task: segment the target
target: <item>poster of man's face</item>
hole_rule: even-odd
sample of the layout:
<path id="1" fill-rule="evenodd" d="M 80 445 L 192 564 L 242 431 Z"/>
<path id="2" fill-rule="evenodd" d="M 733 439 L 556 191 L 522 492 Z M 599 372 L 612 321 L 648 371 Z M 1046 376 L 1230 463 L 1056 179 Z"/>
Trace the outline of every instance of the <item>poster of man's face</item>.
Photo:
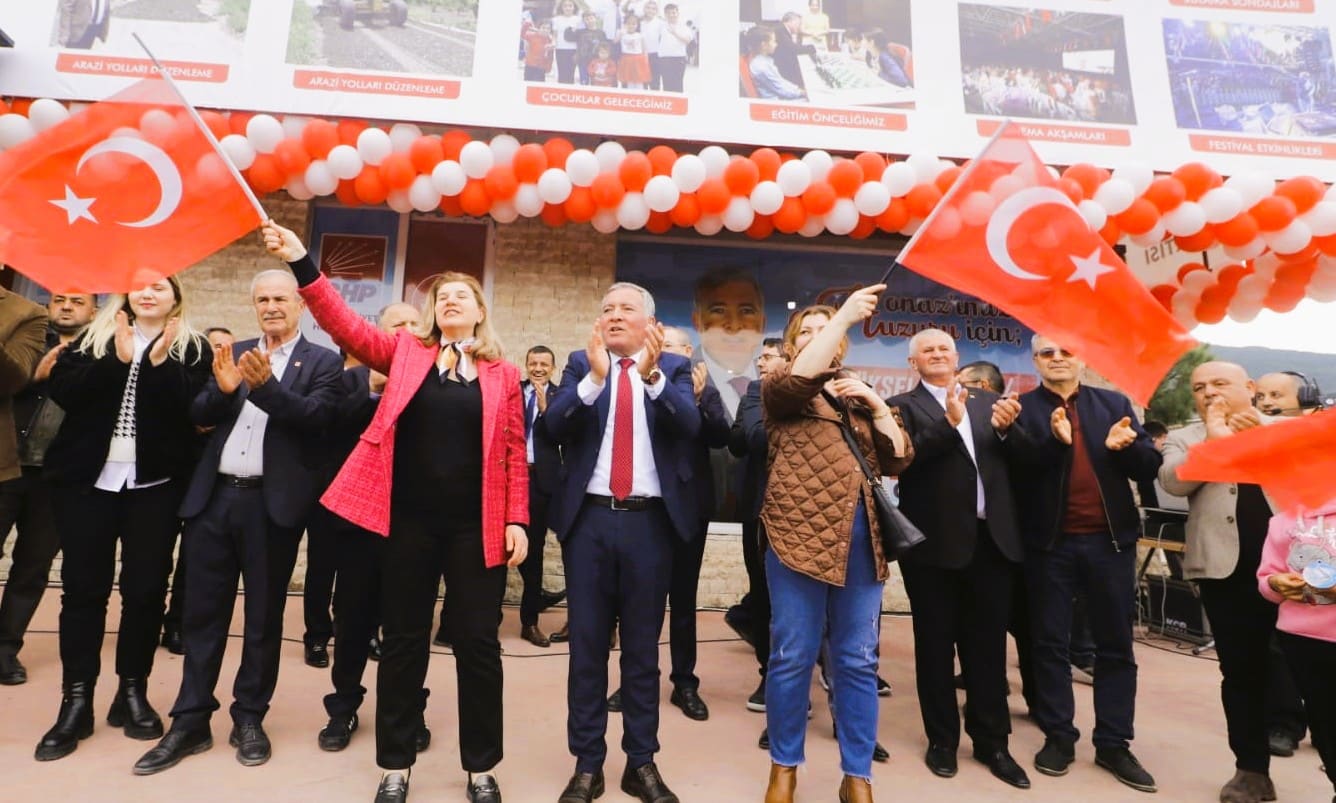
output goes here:
<path id="1" fill-rule="evenodd" d="M 695 285 L 692 324 L 698 333 L 703 355 L 732 374 L 745 375 L 753 364 L 764 336 L 766 322 L 763 299 L 758 282 L 752 274 L 738 268 L 721 268 L 703 274 Z"/>

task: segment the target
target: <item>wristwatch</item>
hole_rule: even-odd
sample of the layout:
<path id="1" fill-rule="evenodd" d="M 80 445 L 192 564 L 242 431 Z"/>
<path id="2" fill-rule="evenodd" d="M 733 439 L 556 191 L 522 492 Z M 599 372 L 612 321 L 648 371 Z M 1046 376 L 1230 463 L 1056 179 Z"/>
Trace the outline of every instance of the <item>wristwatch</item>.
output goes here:
<path id="1" fill-rule="evenodd" d="M 662 375 L 659 369 L 655 368 L 647 375 L 641 375 L 642 381 L 645 385 L 649 385 L 651 386 L 657 384 Z"/>

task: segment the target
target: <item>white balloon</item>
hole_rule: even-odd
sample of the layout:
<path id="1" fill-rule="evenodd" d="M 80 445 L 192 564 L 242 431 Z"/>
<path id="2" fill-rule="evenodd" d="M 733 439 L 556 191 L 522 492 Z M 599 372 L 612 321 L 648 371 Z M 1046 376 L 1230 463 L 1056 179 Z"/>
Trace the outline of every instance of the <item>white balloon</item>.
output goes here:
<path id="1" fill-rule="evenodd" d="M 650 210 L 657 212 L 668 212 L 676 206 L 680 199 L 681 193 L 677 185 L 669 175 L 655 175 L 647 182 L 643 192 L 645 200 Z"/>
<path id="2" fill-rule="evenodd" d="M 672 179 L 681 192 L 693 193 L 701 186 L 708 176 L 708 169 L 705 162 L 699 157 L 693 154 L 683 154 L 674 162 L 671 172 Z"/>
<path id="3" fill-rule="evenodd" d="M 403 189 L 394 189 L 389 192 L 385 203 L 393 210 L 402 214 L 412 212 L 414 208 L 407 190 Z"/>
<path id="4" fill-rule="evenodd" d="M 638 192 L 627 192 L 623 197 L 616 211 L 616 218 L 621 228 L 628 230 L 638 230 L 644 227 L 649 219 L 651 210 L 647 203 L 643 194 Z"/>
<path id="5" fill-rule="evenodd" d="M 468 177 L 463 168 L 458 162 L 451 160 L 444 160 L 435 166 L 431 175 L 432 184 L 434 189 L 443 196 L 454 196 L 459 194 L 467 184 Z"/>
<path id="6" fill-rule="evenodd" d="M 305 126 L 310 122 L 310 117 L 303 115 L 285 115 L 282 119 L 281 124 L 285 138 L 290 138 L 299 139 Z"/>
<path id="7" fill-rule="evenodd" d="M 825 228 L 833 234 L 842 236 L 851 233 L 859 221 L 859 214 L 854 201 L 847 198 L 840 198 L 835 205 L 825 217 Z"/>
<path id="8" fill-rule="evenodd" d="M 388 134 L 390 139 L 393 151 L 400 153 L 407 153 L 415 141 L 424 134 L 418 125 L 407 123 L 395 123 L 390 129 Z"/>
<path id="9" fill-rule="evenodd" d="M 960 203 L 960 211 L 963 222 L 973 227 L 978 227 L 986 225 L 996 207 L 996 203 L 992 195 L 981 190 L 974 190 L 967 194 Z"/>
<path id="10" fill-rule="evenodd" d="M 782 207 L 784 199 L 784 193 L 778 182 L 766 180 L 758 183 L 750 195 L 750 201 L 754 211 L 759 214 L 766 215 L 774 214 Z"/>
<path id="11" fill-rule="evenodd" d="M 880 180 L 887 188 L 893 198 L 903 197 L 918 184 L 917 174 L 913 167 L 905 161 L 889 163 Z"/>
<path id="12" fill-rule="evenodd" d="M 469 178 L 480 179 L 485 177 L 488 172 L 495 164 L 495 159 L 488 144 L 477 140 L 472 140 L 464 145 L 461 149 L 459 163 Z"/>
<path id="13" fill-rule="evenodd" d="M 1102 230 L 1107 223 L 1109 213 L 1104 205 L 1095 200 L 1089 199 L 1084 199 L 1078 203 L 1078 209 L 1089 225 L 1096 232 Z"/>
<path id="14" fill-rule="evenodd" d="M 1110 178 L 1099 186 L 1093 196 L 1093 201 L 1099 204 L 1108 215 L 1118 215 L 1130 207 L 1138 195 L 1130 181 L 1120 178 Z"/>
<path id="15" fill-rule="evenodd" d="M 1114 169 L 1110 178 L 1128 182 L 1133 189 L 1134 197 L 1140 197 L 1154 180 L 1154 171 L 1148 164 L 1137 162 L 1128 162 Z"/>
<path id="16" fill-rule="evenodd" d="M 512 201 L 496 201 L 493 205 L 490 211 L 490 215 L 496 222 L 504 224 L 513 222 L 520 216 L 517 209 Z"/>
<path id="17" fill-rule="evenodd" d="M 1172 235 L 1185 237 L 1197 234 L 1206 226 L 1206 215 L 1199 204 L 1191 201 L 1185 201 L 1162 216 L 1162 222 L 1166 230 Z"/>
<path id="18" fill-rule="evenodd" d="M 130 137 L 136 139 L 143 139 L 143 133 L 137 128 L 129 126 L 121 126 L 112 131 L 111 136 L 116 137 Z M 244 134 L 239 136 L 245 139 Z"/>
<path id="19" fill-rule="evenodd" d="M 1025 181 L 1014 175 L 1008 174 L 997 177 L 990 187 L 989 191 L 995 203 L 1000 203 L 1018 192 L 1026 186 Z"/>
<path id="20" fill-rule="evenodd" d="M 618 230 L 619 224 L 616 211 L 609 209 L 601 209 L 595 214 L 591 220 L 591 225 L 598 231 L 605 234 L 609 234 Z"/>
<path id="21" fill-rule="evenodd" d="M 359 133 L 357 141 L 357 150 L 365 165 L 378 166 L 388 156 L 393 152 L 393 145 L 387 133 L 379 128 L 369 127 Z"/>
<path id="22" fill-rule="evenodd" d="M 1281 254 L 1292 254 L 1303 250 L 1311 242 L 1313 234 L 1309 226 L 1303 220 L 1295 219 L 1285 228 L 1277 232 L 1267 234 L 1263 236 L 1274 251 Z"/>
<path id="23" fill-rule="evenodd" d="M 821 215 L 811 215 L 797 233 L 801 236 L 808 238 L 813 238 L 819 235 L 825 231 L 825 216 Z"/>
<path id="24" fill-rule="evenodd" d="M 1237 261 L 1243 261 L 1256 258 L 1264 252 L 1267 248 L 1267 243 L 1260 235 L 1247 245 L 1235 247 L 1233 246 L 1223 246 L 1224 253 L 1231 259 Z"/>
<path id="25" fill-rule="evenodd" d="M 864 183 L 856 192 L 853 201 L 858 212 L 869 217 L 875 217 L 885 212 L 891 202 L 891 193 L 884 184 L 878 181 Z"/>
<path id="26" fill-rule="evenodd" d="M 408 189 L 409 200 L 415 210 L 422 212 L 428 212 L 438 208 L 441 198 L 441 193 L 435 188 L 431 176 L 425 175 L 417 175 Z"/>
<path id="27" fill-rule="evenodd" d="M 287 192 L 294 200 L 304 201 L 314 199 L 315 193 L 307 186 L 302 177 L 296 176 L 290 179 L 284 187 Z"/>
<path id="28" fill-rule="evenodd" d="M 509 134 L 498 134 L 491 139 L 489 147 L 493 155 L 495 164 L 508 164 L 512 162 L 515 154 L 522 145 L 517 138 Z"/>
<path id="29" fill-rule="evenodd" d="M 66 120 L 70 115 L 70 111 L 60 102 L 50 98 L 40 98 L 31 103 L 28 114 L 28 118 L 34 130 L 40 132 L 48 129 Z"/>
<path id="30" fill-rule="evenodd" d="M 553 167 L 546 170 L 541 174 L 537 186 L 540 197 L 545 203 L 556 204 L 562 203 L 570 197 L 572 190 L 573 182 L 565 170 Z"/>
<path id="31" fill-rule="evenodd" d="M 257 153 L 247 137 L 237 134 L 231 134 L 224 137 L 219 143 L 221 149 L 236 168 L 240 170 L 246 170 L 254 163 Z M 0 118 L 1 124 L 4 118 Z M 0 131 L 0 137 L 4 133 Z"/>
<path id="32" fill-rule="evenodd" d="M 1156 222 L 1155 226 L 1149 231 L 1138 235 L 1129 235 L 1129 238 L 1134 245 L 1143 248 L 1148 248 L 1157 245 L 1163 241 L 1165 237 L 1165 226 L 1162 220 Z"/>
<path id="33" fill-rule="evenodd" d="M 284 139 L 284 132 L 281 123 L 271 115 L 265 114 L 257 114 L 248 121 L 246 131 L 247 138 L 258 153 L 265 154 L 272 153 L 278 143 Z"/>
<path id="34" fill-rule="evenodd" d="M 776 181 L 785 196 L 796 197 L 806 191 L 813 181 L 813 173 L 807 163 L 801 160 L 792 160 L 782 163 L 777 173 Z"/>
<path id="35" fill-rule="evenodd" d="M 1275 181 L 1267 174 L 1255 171 L 1243 171 L 1232 176 L 1224 182 L 1224 186 L 1236 190 L 1241 196 L 1243 209 L 1249 209 L 1264 197 L 1271 194 L 1275 187 Z"/>
<path id="36" fill-rule="evenodd" d="M 1226 186 L 1211 188 L 1202 195 L 1198 202 L 1205 214 L 1207 222 L 1213 224 L 1223 223 L 1235 217 L 1245 209 L 1242 194 L 1236 189 Z"/>
<path id="37" fill-rule="evenodd" d="M 824 180 L 834 163 L 833 157 L 826 151 L 820 149 L 809 151 L 800 160 L 810 169 L 811 180 L 815 182 Z"/>
<path id="38" fill-rule="evenodd" d="M 723 224 L 731 232 L 742 232 L 747 230 L 755 220 L 755 212 L 748 197 L 733 197 L 722 216 Z"/>
<path id="39" fill-rule="evenodd" d="M 341 144 L 332 148 L 327 156 L 326 160 L 332 174 L 339 179 L 352 179 L 359 175 L 364 166 L 361 156 L 353 146 Z"/>
<path id="40" fill-rule="evenodd" d="M 1181 288 L 1173 295 L 1170 307 L 1171 314 L 1189 329 L 1193 327 L 1197 322 L 1195 311 L 1200 299 L 1199 294 Z"/>
<path id="41" fill-rule="evenodd" d="M 700 234 L 707 236 L 712 236 L 718 234 L 723 228 L 723 221 L 721 216 L 717 215 L 702 215 L 694 225 L 695 230 Z"/>
<path id="42" fill-rule="evenodd" d="M 1264 253 L 1256 258 L 1253 263 L 1254 270 L 1254 274 L 1270 279 L 1274 278 L 1282 263 L 1278 256 L 1274 253 Z"/>
<path id="43" fill-rule="evenodd" d="M 1320 282 L 1310 281 L 1307 290 L 1307 298 L 1322 303 L 1329 303 L 1336 300 L 1336 281 L 1326 282 Z"/>
<path id="44" fill-rule="evenodd" d="M 911 154 L 904 162 L 915 171 L 916 179 L 915 184 L 931 182 L 939 172 L 939 160 L 937 155 L 919 152 Z"/>
<path id="45" fill-rule="evenodd" d="M 1231 300 L 1227 309 L 1227 314 L 1232 320 L 1243 323 L 1250 322 L 1256 318 L 1262 309 L 1262 300 L 1258 298 L 1244 298 L 1236 294 Z"/>
<path id="46" fill-rule="evenodd" d="M 593 152 L 596 158 L 600 172 L 616 172 L 627 153 L 625 147 L 613 140 L 608 140 L 599 144 Z"/>
<path id="47" fill-rule="evenodd" d="M 963 226 L 963 220 L 958 210 L 948 205 L 941 208 L 926 234 L 935 238 L 945 240 L 951 240 L 958 236 Z"/>
<path id="48" fill-rule="evenodd" d="M 1236 286 L 1235 297 L 1253 300 L 1260 302 L 1267 294 L 1273 282 L 1273 277 L 1260 275 L 1254 273 L 1243 277 Z"/>
<path id="49" fill-rule="evenodd" d="M 1217 283 L 1217 278 L 1209 269 L 1198 269 L 1185 274 L 1180 283 L 1182 289 L 1199 297 L 1203 291 Z"/>
<path id="50" fill-rule="evenodd" d="M 1310 227 L 1313 237 L 1325 237 L 1336 233 L 1336 201 L 1328 200 L 1323 200 L 1314 205 L 1311 209 L 1299 217 Z"/>
<path id="51" fill-rule="evenodd" d="M 337 189 L 339 180 L 332 172 L 330 166 L 326 160 L 313 160 L 308 166 L 304 175 L 305 184 L 316 196 L 325 196 L 333 194 Z"/>
<path id="52" fill-rule="evenodd" d="M 708 178 L 721 177 L 732 158 L 725 149 L 717 145 L 710 145 L 700 151 L 699 157 L 706 169 L 706 174 Z"/>
<path id="53" fill-rule="evenodd" d="M 565 166 L 565 170 L 571 183 L 575 186 L 589 187 L 600 172 L 600 162 L 595 154 L 585 149 L 577 149 L 568 156 Z"/>
<path id="54" fill-rule="evenodd" d="M 522 183 L 517 190 L 513 199 L 513 203 L 519 215 L 530 218 L 540 215 L 544 207 L 544 201 L 536 184 L 528 183 Z"/>
<path id="55" fill-rule="evenodd" d="M 1329 186 L 1324 195 L 1324 200 L 1327 201 L 1336 202 L 1336 183 Z"/>

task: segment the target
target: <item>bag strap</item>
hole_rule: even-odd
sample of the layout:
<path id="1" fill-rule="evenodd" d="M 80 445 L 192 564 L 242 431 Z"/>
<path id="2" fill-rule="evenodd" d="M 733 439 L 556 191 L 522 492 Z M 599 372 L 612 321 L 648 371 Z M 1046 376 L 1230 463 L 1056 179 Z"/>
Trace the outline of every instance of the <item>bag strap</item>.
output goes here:
<path id="1" fill-rule="evenodd" d="M 849 447 L 869 483 L 876 485 L 881 483 L 880 477 L 874 474 L 862 453 L 858 445 L 849 420 L 850 414 L 847 406 L 823 389 L 821 393 L 827 400 L 840 414 L 840 428 L 845 441 Z"/>

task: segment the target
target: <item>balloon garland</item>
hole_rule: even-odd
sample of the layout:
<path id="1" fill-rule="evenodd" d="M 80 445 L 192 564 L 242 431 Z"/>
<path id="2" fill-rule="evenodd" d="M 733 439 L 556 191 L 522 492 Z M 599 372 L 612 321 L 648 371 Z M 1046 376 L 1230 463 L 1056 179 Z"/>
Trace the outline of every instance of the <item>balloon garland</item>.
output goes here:
<path id="1" fill-rule="evenodd" d="M 878 231 L 910 235 L 920 226 L 963 170 L 953 162 L 919 152 L 897 162 L 869 151 L 846 159 L 817 149 L 799 156 L 763 147 L 741 156 L 714 144 L 690 154 L 663 144 L 632 152 L 609 140 L 589 151 L 559 136 L 525 145 L 509 133 L 478 141 L 461 129 L 432 135 L 407 122 L 380 128 L 359 120 L 201 111 L 224 152 L 258 194 L 285 190 L 298 201 L 333 195 L 348 206 L 385 204 L 399 212 L 443 210 L 448 215 L 490 216 L 502 223 L 538 217 L 551 226 L 587 222 L 600 232 L 643 229 L 657 234 L 684 227 L 710 237 L 725 229 L 762 240 L 777 231 L 811 238 L 823 233 L 862 239 Z M 1223 266 L 1183 265 L 1174 281 L 1153 286 L 1150 292 L 1185 325 L 1254 318 L 1263 308 L 1289 312 L 1303 299 L 1336 301 L 1336 188 L 1306 175 L 1278 182 L 1258 171 L 1226 177 L 1196 161 L 1161 176 L 1142 163 L 1111 170 L 1083 163 L 1050 172 L 1089 224 L 1111 245 L 1124 240 L 1147 249 L 1171 238 L 1182 251 L 1199 252 L 1219 246 L 1232 262 Z M 70 116 L 65 104 L 51 99 L 0 101 L 0 150 L 11 148 Z M 962 201 L 962 214 L 986 219 L 998 201 L 1015 191 L 1012 176 L 1002 176 L 990 190 Z M 152 141 L 175 122 L 166 114 L 149 112 L 135 133 Z"/>

